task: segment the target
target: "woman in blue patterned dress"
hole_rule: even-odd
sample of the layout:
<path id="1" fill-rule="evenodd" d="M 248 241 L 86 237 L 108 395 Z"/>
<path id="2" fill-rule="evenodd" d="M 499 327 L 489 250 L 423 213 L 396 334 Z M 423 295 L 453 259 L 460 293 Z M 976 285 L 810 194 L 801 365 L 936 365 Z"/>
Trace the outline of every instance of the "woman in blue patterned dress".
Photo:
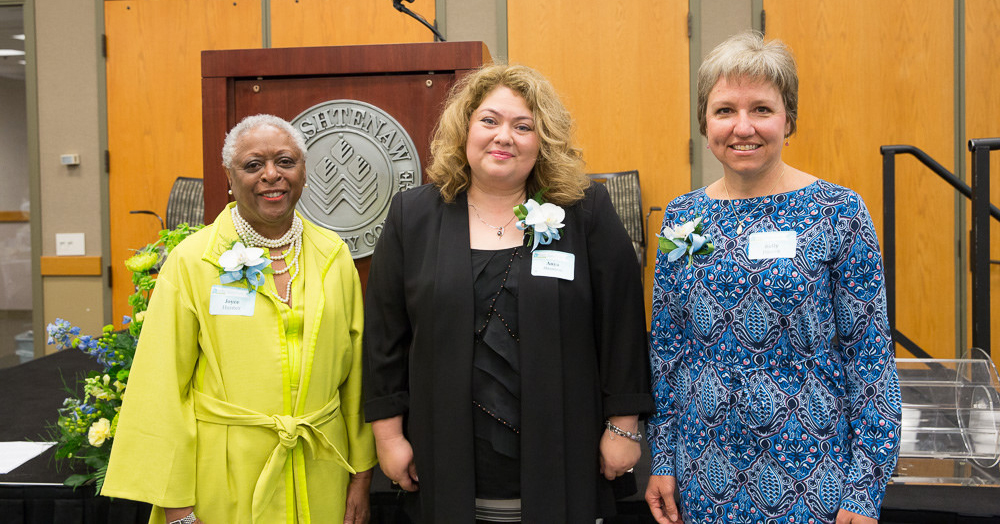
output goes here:
<path id="1" fill-rule="evenodd" d="M 784 164 L 780 155 L 796 125 L 797 81 L 794 59 L 782 42 L 765 42 L 759 33 L 747 32 L 730 38 L 711 53 L 699 70 L 698 105 L 701 131 L 724 168 L 723 179 L 673 200 L 665 211 L 663 237 L 688 238 L 691 251 L 678 240 L 657 260 L 651 331 L 651 359 L 657 412 L 647 426 L 654 461 L 646 498 L 658 523 L 874 523 L 898 454 L 900 409 L 898 381 L 886 313 L 882 262 L 873 223 L 859 194 Z"/>

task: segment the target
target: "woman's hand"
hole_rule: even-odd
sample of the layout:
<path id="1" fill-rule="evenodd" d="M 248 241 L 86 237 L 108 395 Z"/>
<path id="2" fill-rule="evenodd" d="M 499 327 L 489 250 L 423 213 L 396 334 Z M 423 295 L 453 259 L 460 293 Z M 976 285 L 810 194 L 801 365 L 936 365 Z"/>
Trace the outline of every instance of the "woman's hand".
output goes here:
<path id="1" fill-rule="evenodd" d="M 641 448 L 640 443 L 623 436 L 613 434 L 610 429 L 605 429 L 600 442 L 600 466 L 602 475 L 608 480 L 613 480 L 633 468 L 641 456 Z M 638 432 L 638 416 L 617 416 L 609 419 L 614 426 L 633 433 Z"/>
<path id="2" fill-rule="evenodd" d="M 652 515 L 658 524 L 679 524 L 683 522 L 676 504 L 674 496 L 676 489 L 676 480 L 675 476 L 651 475 L 646 490 L 645 499 L 650 508 Z"/>
<path id="3" fill-rule="evenodd" d="M 190 505 L 189 507 L 177 508 L 164 508 L 165 520 L 168 523 L 181 519 L 192 513 L 193 513 L 194 507 Z M 196 517 L 195 524 L 205 524 L 201 520 Z"/>
<path id="4" fill-rule="evenodd" d="M 863 516 L 844 509 L 840 509 L 837 515 L 836 524 L 877 524 L 877 520 L 872 518 Z"/>
<path id="5" fill-rule="evenodd" d="M 390 480 L 397 484 L 403 489 L 410 492 L 417 491 L 419 487 L 417 474 L 412 446 L 402 433 L 402 415 L 391 418 L 372 421 L 372 427 L 376 444 L 376 449 L 381 469 Z"/>
<path id="6" fill-rule="evenodd" d="M 344 524 L 368 524 L 370 517 L 370 511 L 369 496 L 373 470 L 369 469 L 352 475 L 347 489 L 346 508 L 344 520 Z"/>

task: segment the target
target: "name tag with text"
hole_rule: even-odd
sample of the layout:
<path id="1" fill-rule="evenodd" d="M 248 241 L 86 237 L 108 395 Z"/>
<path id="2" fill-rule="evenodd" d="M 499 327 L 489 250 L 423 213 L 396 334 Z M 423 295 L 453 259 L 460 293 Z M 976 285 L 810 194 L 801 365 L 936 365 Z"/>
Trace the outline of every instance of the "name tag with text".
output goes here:
<path id="1" fill-rule="evenodd" d="M 749 236 L 749 240 L 748 257 L 753 260 L 781 258 L 794 258 L 796 251 L 797 232 L 793 231 L 776 231 L 772 232 L 764 232 L 754 233 Z"/>
<path id="2" fill-rule="evenodd" d="M 214 315 L 249 316 L 253 316 L 255 307 L 256 292 L 249 290 L 244 287 L 239 287 L 219 285 L 214 285 L 211 290 L 209 314 Z"/>
<path id="3" fill-rule="evenodd" d="M 532 259 L 531 272 L 533 276 L 553 277 L 571 281 L 574 280 L 575 272 L 575 254 L 549 250 L 537 250 L 532 253 Z"/>

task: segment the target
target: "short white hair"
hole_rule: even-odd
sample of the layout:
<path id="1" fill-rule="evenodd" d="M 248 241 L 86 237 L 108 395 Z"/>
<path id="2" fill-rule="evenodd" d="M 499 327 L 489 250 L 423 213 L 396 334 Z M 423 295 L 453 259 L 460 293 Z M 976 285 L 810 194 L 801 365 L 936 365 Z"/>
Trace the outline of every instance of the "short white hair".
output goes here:
<path id="1" fill-rule="evenodd" d="M 231 169 L 236 150 L 236 144 L 239 138 L 246 133 L 263 126 L 271 126 L 288 134 L 304 160 L 307 151 L 303 134 L 284 119 L 270 114 L 257 114 L 243 119 L 227 133 L 222 151 L 222 165 L 227 169 Z"/>

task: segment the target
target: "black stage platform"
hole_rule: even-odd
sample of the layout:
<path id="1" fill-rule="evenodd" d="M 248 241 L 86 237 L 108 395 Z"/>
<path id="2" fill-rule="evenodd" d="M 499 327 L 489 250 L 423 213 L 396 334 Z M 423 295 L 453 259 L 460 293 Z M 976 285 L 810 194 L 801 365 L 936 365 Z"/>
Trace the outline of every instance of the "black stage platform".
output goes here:
<path id="1" fill-rule="evenodd" d="M 73 472 L 54 461 L 54 447 L 0 478 L 0 524 L 141 524 L 147 521 L 149 509 L 148 505 L 120 499 L 112 501 L 104 497 L 94 497 L 92 488 L 74 490 L 60 483 Z M 66 387 L 76 386 L 77 379 L 99 366 L 92 358 L 79 351 L 67 350 L 17 366 L 0 370 L 0 389 L 3 393 L 0 408 L 0 441 L 49 441 L 48 427 L 55 422 L 57 411 L 66 397 Z M 883 506 L 881 524 L 1000 524 L 1000 488 L 937 486 L 890 485 Z M 377 469 L 372 488 L 372 524 L 401 524 L 398 493 L 392 490 L 387 479 Z M 649 524 L 654 523 L 645 504 L 638 494 L 619 502 L 619 517 L 605 520 L 606 524 Z M 635 471 L 649 471 L 648 449 L 644 449 L 644 457 Z M 641 474 L 638 479 L 640 493 L 645 487 L 645 479 Z"/>

